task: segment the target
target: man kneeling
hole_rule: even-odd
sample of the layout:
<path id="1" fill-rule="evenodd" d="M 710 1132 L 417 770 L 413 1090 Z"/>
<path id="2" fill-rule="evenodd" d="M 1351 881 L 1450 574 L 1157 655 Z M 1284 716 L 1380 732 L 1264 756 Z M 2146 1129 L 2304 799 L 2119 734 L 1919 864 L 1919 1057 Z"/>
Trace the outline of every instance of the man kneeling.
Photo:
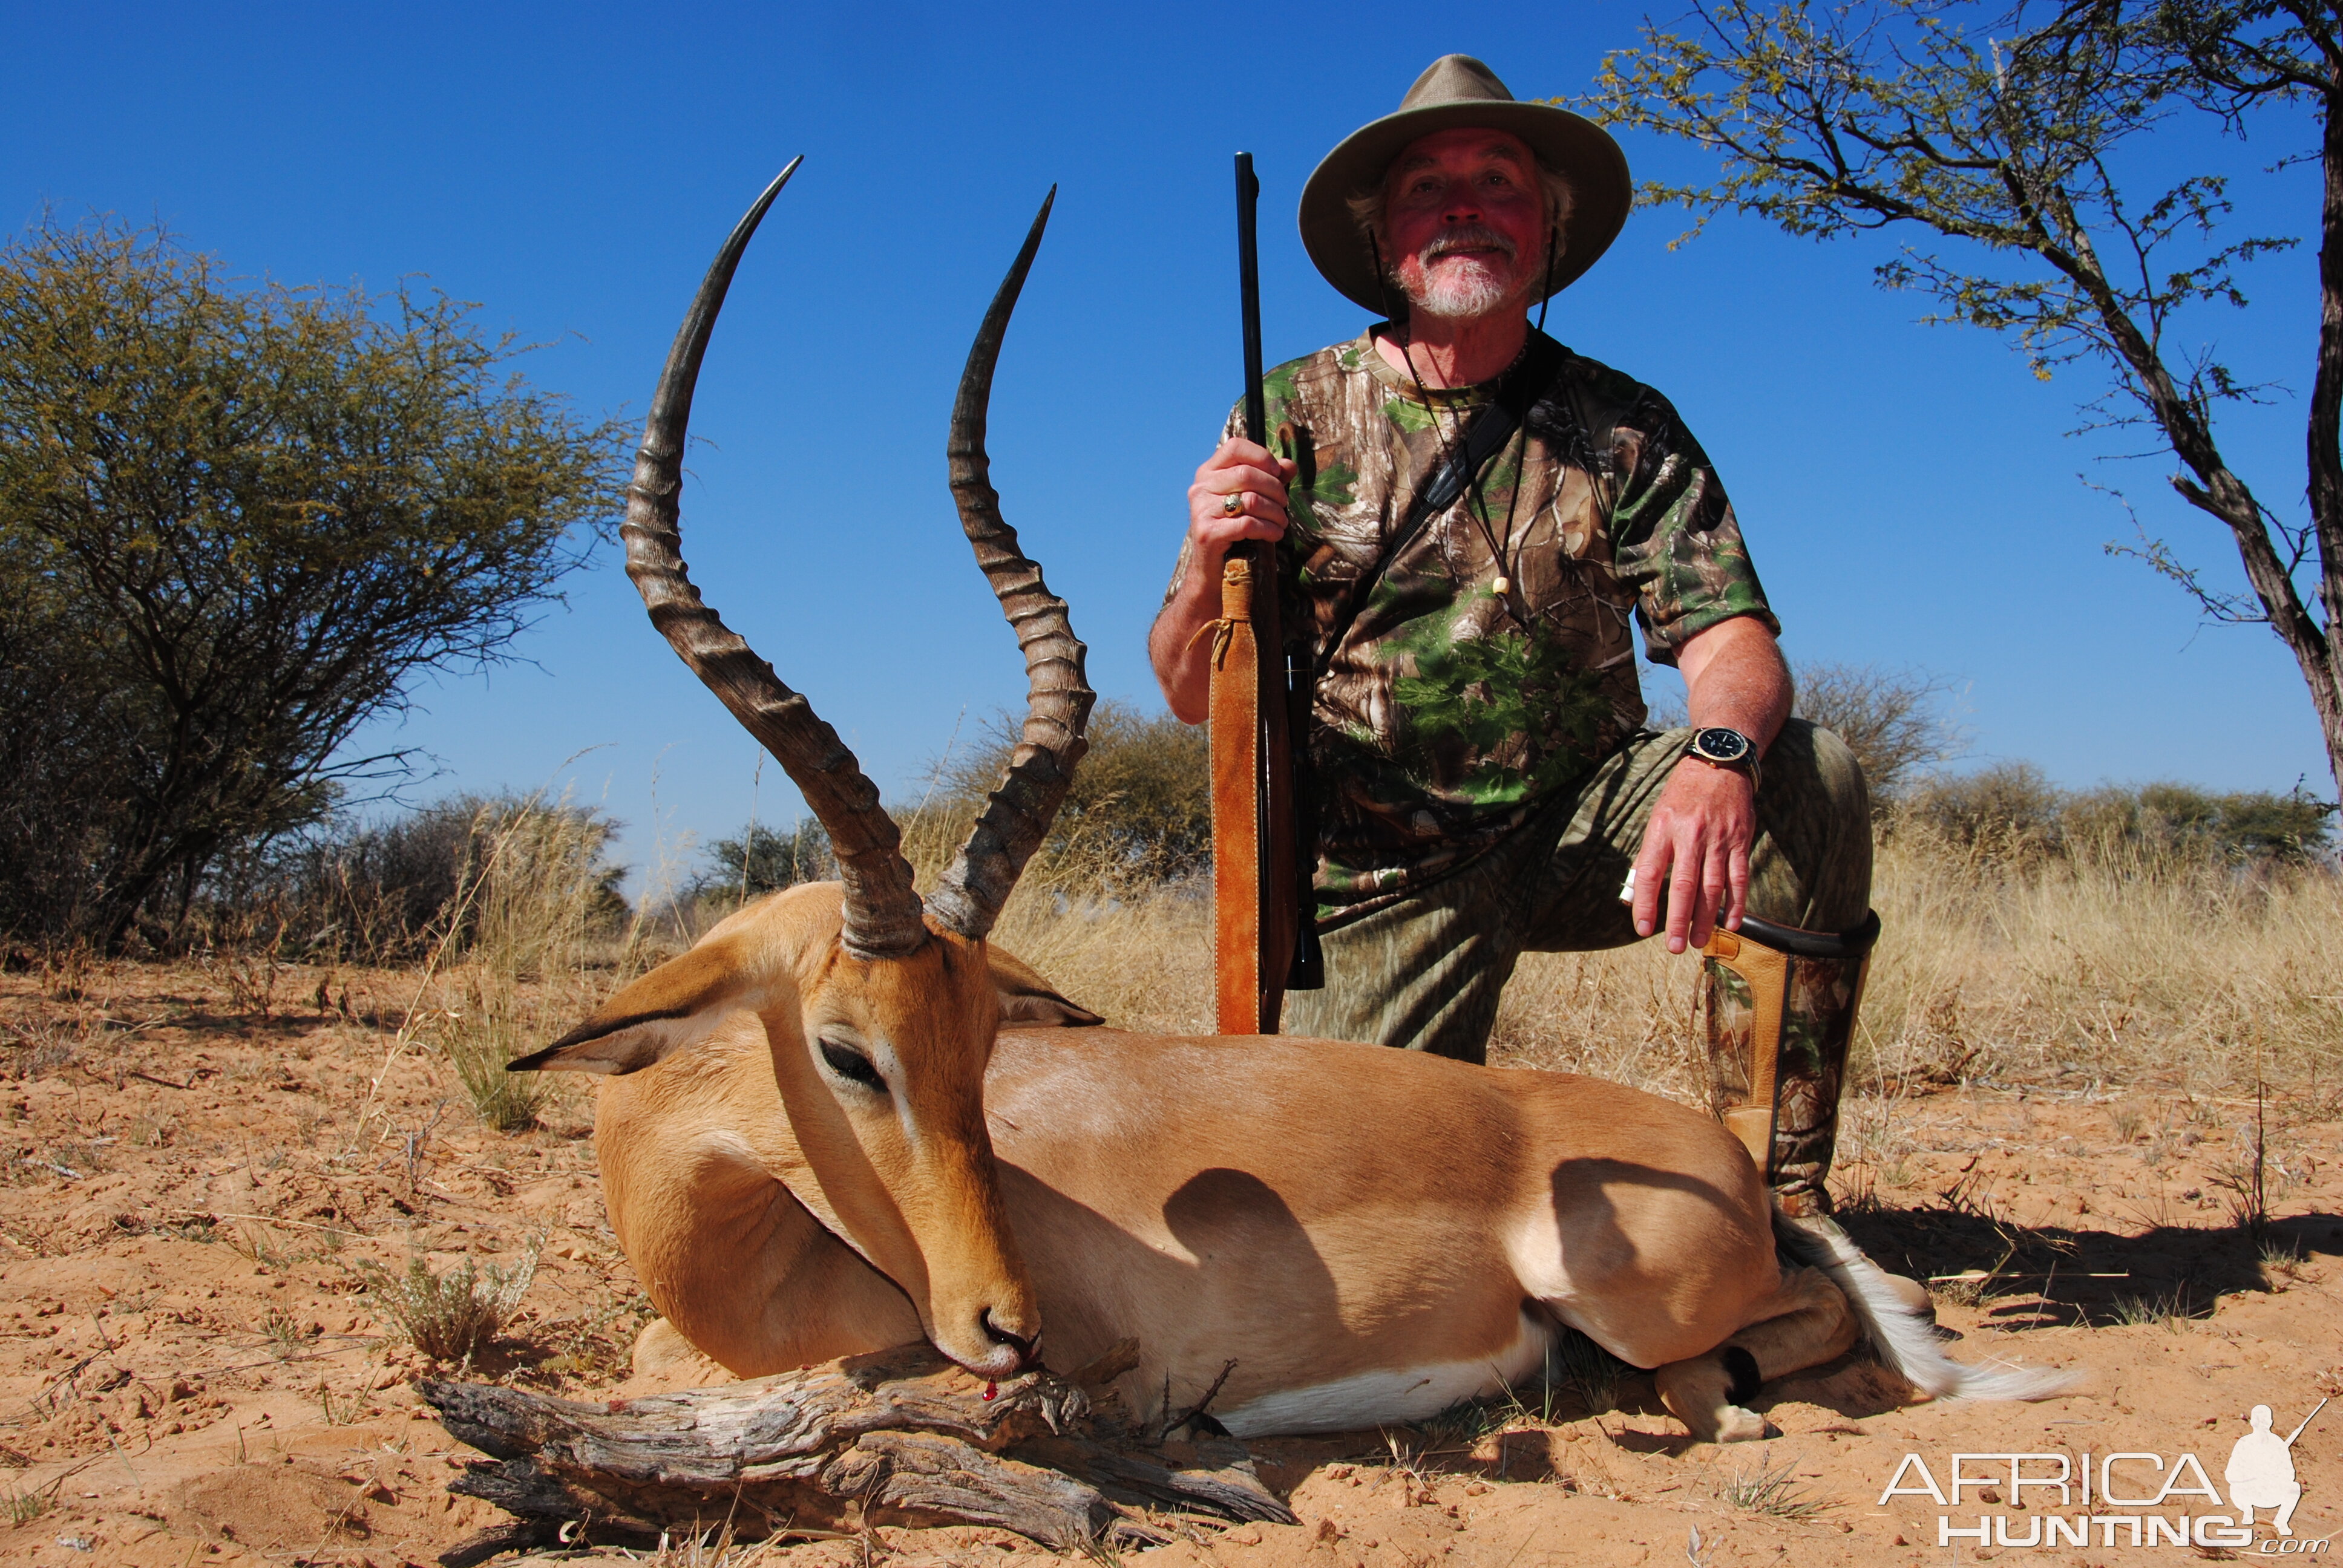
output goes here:
<path id="1" fill-rule="evenodd" d="M 1242 439 L 1240 417 L 1191 486 L 1188 535 L 1150 649 L 1172 709 L 1191 723 L 1204 719 L 1223 559 L 1242 541 L 1275 540 L 1282 627 L 1316 678 L 1304 760 L 1328 985 L 1288 997 L 1289 1031 L 1402 1046 L 1480 1062 L 1503 987 L 1522 952 L 1596 950 L 1664 932 L 1671 952 L 1702 947 L 1715 1104 L 1795 1215 L 1823 1212 L 1842 1072 L 1875 920 L 1868 912 L 1872 847 L 1867 792 L 1854 758 L 1835 736 L 1796 719 L 1772 614 L 1721 484 L 1699 445 L 1662 395 L 1533 329 L 1525 315 L 1589 268 L 1621 229 L 1631 198 L 1624 156 L 1602 129 L 1559 108 L 1517 102 L 1480 61 L 1451 55 L 1427 69 L 1395 112 L 1343 140 L 1308 181 L 1300 222 L 1312 260 L 1341 293 L 1383 317 L 1355 339 L 1279 367 L 1265 378 L 1271 448 Z M 1629 621 L 1640 620 L 1650 658 L 1679 667 L 1690 693 L 1687 728 L 1647 729 Z"/>

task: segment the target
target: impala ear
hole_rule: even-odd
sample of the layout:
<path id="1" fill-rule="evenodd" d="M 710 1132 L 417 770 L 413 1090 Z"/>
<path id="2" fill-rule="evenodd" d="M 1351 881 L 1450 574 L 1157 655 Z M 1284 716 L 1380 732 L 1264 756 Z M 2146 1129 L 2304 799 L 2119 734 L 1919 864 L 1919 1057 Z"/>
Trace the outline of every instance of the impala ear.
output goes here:
<path id="1" fill-rule="evenodd" d="M 709 1032 L 704 1029 L 692 1037 L 676 1025 L 689 1022 L 690 1014 L 658 1013 L 608 1020 L 592 1019 L 541 1050 L 512 1060 L 506 1067 L 508 1072 L 567 1071 L 621 1075 L 644 1069 Z"/>
<path id="2" fill-rule="evenodd" d="M 736 1010 L 762 1007 L 767 989 L 760 978 L 741 971 L 735 943 L 719 940 L 694 949 L 661 965 L 618 991 L 584 1022 L 542 1050 L 508 1061 L 507 1071 L 570 1071 L 618 1076 L 637 1071 L 709 1038 L 725 1015 Z"/>
<path id="3" fill-rule="evenodd" d="M 994 944 L 986 944 L 990 973 L 999 997 L 1002 1027 L 1033 1028 L 1087 1027 L 1103 1024 L 1103 1018 L 1062 996 L 1029 965 Z"/>

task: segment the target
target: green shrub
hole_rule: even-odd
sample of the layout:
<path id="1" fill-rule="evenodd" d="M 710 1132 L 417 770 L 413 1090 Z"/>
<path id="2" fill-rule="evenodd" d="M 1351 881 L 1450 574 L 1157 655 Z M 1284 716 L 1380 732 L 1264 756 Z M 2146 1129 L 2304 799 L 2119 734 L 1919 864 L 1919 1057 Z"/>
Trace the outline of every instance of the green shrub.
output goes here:
<path id="1" fill-rule="evenodd" d="M 1963 777 L 1930 779 L 1910 793 L 1896 813 L 1899 826 L 1918 826 L 1959 846 L 1998 854 L 2046 853 L 2101 859 L 2175 858 L 2243 866 L 2309 863 L 2329 854 L 2335 806 L 2297 791 L 2283 796 L 2265 791 L 2217 792 L 2170 782 L 2068 791 L 2058 789 L 2031 763 L 2010 763 Z"/>
<path id="2" fill-rule="evenodd" d="M 1167 712 L 1144 713 L 1111 699 L 1095 707 L 1086 731 L 1090 748 L 1077 768 L 1071 788 L 1028 878 L 1044 885 L 1063 878 L 1101 892 L 1157 885 L 1208 869 L 1212 852 L 1209 742 L 1205 727 L 1185 725 Z M 991 721 L 977 747 L 939 764 L 930 799 L 917 810 L 902 817 L 915 861 L 941 857 L 957 847 L 989 793 L 1004 773 L 1018 740 L 1019 718 L 1001 713 Z"/>
<path id="3" fill-rule="evenodd" d="M 1803 662 L 1796 667 L 1795 715 L 1834 731 L 1851 748 L 1863 769 L 1875 806 L 1883 809 L 1899 799 L 1919 772 L 1960 755 L 1965 737 L 1945 710 L 1954 689 L 1948 678 L 1917 671 L 1830 662 Z"/>
<path id="4" fill-rule="evenodd" d="M 1999 764 L 1969 775 L 1929 779 L 1912 790 L 1903 804 L 1902 819 L 1926 828 L 1952 843 L 1988 852 L 2019 855 L 2055 849 L 2060 842 L 2061 814 L 2067 799 L 2037 766 L 2027 761 Z"/>
<path id="5" fill-rule="evenodd" d="M 744 901 L 805 882 L 835 879 L 838 872 L 828 833 L 818 820 L 809 816 L 784 831 L 751 822 L 738 838 L 718 839 L 707 849 L 707 866 L 689 889 L 688 897 L 726 902 Z"/>

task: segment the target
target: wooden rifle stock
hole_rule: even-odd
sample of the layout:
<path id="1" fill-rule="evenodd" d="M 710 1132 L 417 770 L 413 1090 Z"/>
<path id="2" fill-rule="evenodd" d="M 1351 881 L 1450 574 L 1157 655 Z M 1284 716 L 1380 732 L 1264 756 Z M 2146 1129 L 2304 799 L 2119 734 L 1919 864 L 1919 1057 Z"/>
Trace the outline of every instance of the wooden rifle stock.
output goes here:
<path id="1" fill-rule="evenodd" d="M 1215 629 L 1210 694 L 1212 799 L 1213 827 L 1217 1028 L 1223 1034 L 1275 1033 L 1289 978 L 1302 984 L 1317 983 L 1306 966 L 1296 975 L 1297 935 L 1306 933 L 1309 960 L 1315 960 L 1314 930 L 1308 928 L 1307 873 L 1298 840 L 1289 730 L 1290 689 L 1279 618 L 1276 551 L 1272 545 L 1256 542 L 1232 551 L 1224 566 L 1222 618 Z M 1259 186 L 1249 153 L 1236 156 L 1241 297 L 1243 335 L 1246 431 L 1254 444 L 1266 446 L 1255 216 Z"/>

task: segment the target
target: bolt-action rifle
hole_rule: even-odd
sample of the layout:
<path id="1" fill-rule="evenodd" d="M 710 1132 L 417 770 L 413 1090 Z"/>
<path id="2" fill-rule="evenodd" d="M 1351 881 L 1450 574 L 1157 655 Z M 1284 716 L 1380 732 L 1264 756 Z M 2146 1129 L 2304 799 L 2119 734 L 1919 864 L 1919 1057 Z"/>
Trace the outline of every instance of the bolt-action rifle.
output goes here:
<path id="1" fill-rule="evenodd" d="M 1276 1033 L 1285 990 L 1322 985 L 1312 889 L 1315 834 L 1297 811 L 1295 765 L 1306 748 L 1313 672 L 1307 652 L 1287 653 L 1279 625 L 1277 554 L 1273 543 L 1252 542 L 1231 550 L 1223 568 L 1222 618 L 1215 628 L 1210 703 L 1218 1030 L 1224 1034 Z M 1235 156 L 1246 434 L 1254 444 L 1267 447 L 1255 219 L 1259 186 L 1249 153 Z"/>

